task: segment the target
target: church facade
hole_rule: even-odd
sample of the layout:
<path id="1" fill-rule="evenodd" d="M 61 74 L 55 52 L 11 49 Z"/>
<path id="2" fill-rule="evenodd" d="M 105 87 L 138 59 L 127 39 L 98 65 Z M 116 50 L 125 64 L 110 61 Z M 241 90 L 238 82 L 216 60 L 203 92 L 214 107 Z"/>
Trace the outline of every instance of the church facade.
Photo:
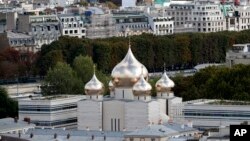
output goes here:
<path id="1" fill-rule="evenodd" d="M 129 45 L 128 52 L 123 60 L 114 67 L 111 74 L 112 79 L 109 83 L 110 96 L 103 98 L 104 86 L 98 79 L 94 73 L 92 78 L 85 86 L 86 99 L 78 102 L 78 130 L 89 130 L 112 131 L 132 131 L 144 128 L 151 124 L 166 123 L 175 119 L 173 117 L 183 114 L 182 113 L 182 98 L 175 97 L 173 92 L 171 90 L 174 86 L 174 82 L 168 77 L 165 70 L 162 76 L 155 85 L 157 93 L 157 97 L 151 97 L 152 86 L 148 82 L 148 72 L 145 66 L 138 61 L 133 54 Z"/>

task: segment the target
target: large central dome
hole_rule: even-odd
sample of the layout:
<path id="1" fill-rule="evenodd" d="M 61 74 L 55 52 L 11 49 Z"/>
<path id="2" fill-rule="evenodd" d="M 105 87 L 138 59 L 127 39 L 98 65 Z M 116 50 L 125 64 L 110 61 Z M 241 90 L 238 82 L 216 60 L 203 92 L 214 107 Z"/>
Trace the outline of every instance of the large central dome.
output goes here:
<path id="1" fill-rule="evenodd" d="M 147 78 L 148 76 L 148 72 L 145 66 L 138 61 L 134 56 L 132 52 L 130 46 L 128 50 L 128 51 L 125 57 L 121 62 L 116 65 L 112 71 L 111 75 L 113 79 L 115 85 L 116 84 L 122 85 L 121 83 L 125 84 L 125 79 L 128 85 L 129 84 L 131 83 L 127 81 L 131 81 L 134 85 L 135 81 L 136 83 L 140 77 L 142 68 L 143 68 L 143 74 L 144 78 Z"/>

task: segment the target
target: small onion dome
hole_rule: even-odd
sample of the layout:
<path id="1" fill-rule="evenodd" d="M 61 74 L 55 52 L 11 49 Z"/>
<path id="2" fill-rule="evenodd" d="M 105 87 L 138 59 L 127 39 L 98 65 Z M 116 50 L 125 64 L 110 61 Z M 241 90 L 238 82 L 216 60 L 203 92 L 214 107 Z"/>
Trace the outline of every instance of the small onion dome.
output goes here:
<path id="1" fill-rule="evenodd" d="M 108 83 L 110 91 L 113 91 L 114 89 L 114 85 L 112 81 L 109 81 L 109 85 Z"/>
<path id="2" fill-rule="evenodd" d="M 125 57 L 121 62 L 116 65 L 112 71 L 111 75 L 114 83 L 117 86 L 132 86 L 137 82 L 140 77 L 141 73 L 141 66 L 143 66 L 143 74 L 144 78 L 147 78 L 148 76 L 148 72 L 145 66 L 140 63 L 135 57 L 132 52 L 130 46 L 128 50 L 128 51 Z"/>
<path id="3" fill-rule="evenodd" d="M 87 95 L 91 95 L 102 94 L 104 91 L 104 87 L 103 83 L 100 82 L 97 78 L 95 74 L 94 74 L 90 81 L 85 85 L 85 92 Z"/>
<path id="4" fill-rule="evenodd" d="M 136 95 L 149 95 L 151 91 L 152 87 L 144 78 L 142 74 L 140 78 L 138 81 L 138 82 L 135 83 L 132 89 L 135 96 Z"/>
<path id="5" fill-rule="evenodd" d="M 167 76 L 166 72 L 165 70 L 161 78 L 156 82 L 155 86 L 157 91 L 159 92 L 163 92 L 170 91 L 172 87 L 176 86 L 175 85 L 173 81 Z"/>

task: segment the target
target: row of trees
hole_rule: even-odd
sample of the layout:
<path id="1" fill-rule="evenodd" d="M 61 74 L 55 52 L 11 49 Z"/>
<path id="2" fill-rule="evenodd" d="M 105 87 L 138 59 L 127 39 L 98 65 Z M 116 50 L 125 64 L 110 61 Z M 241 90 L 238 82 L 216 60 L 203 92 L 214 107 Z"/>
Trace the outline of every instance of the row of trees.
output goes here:
<path id="1" fill-rule="evenodd" d="M 137 59 L 141 62 L 152 72 L 161 70 L 165 61 L 167 69 L 178 69 L 191 68 L 195 65 L 202 63 L 213 62 L 224 62 L 226 51 L 235 43 L 245 43 L 250 42 L 250 30 L 245 30 L 247 31 L 235 32 L 200 33 L 188 33 L 163 36 L 156 36 L 149 34 L 145 34 L 138 36 L 133 36 L 131 39 L 132 49 Z M 49 45 L 44 45 L 40 53 L 40 57 L 37 66 L 40 70 L 40 75 L 45 75 L 49 69 L 55 65 L 57 61 L 64 61 L 71 65 L 72 65 L 74 58 L 79 55 L 90 56 L 97 65 L 99 69 L 106 73 L 110 73 L 113 67 L 123 58 L 127 51 L 128 47 L 128 39 L 123 37 L 119 37 L 104 39 L 96 39 L 92 40 L 86 39 L 80 39 L 72 37 L 68 37 L 64 36 Z"/>
<path id="2" fill-rule="evenodd" d="M 222 68 L 214 67 L 210 67 L 205 69 L 198 72 L 193 76 L 189 77 L 186 77 L 178 76 L 173 79 L 176 85 L 174 89 L 175 94 L 179 96 L 183 97 L 184 100 L 190 100 L 203 98 L 214 99 L 221 99 L 250 101 L 250 65 L 237 65 L 232 68 L 220 67 Z"/>

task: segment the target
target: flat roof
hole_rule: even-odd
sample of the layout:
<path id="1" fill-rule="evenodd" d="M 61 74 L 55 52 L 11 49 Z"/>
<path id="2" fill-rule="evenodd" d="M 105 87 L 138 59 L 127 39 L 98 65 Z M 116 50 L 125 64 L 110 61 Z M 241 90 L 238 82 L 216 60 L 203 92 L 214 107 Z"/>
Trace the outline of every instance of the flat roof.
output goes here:
<path id="1" fill-rule="evenodd" d="M 195 129 L 187 126 L 188 125 L 183 125 L 175 123 L 165 123 L 167 124 L 159 125 L 152 125 L 142 129 L 127 134 L 124 136 L 135 137 L 145 136 L 154 137 L 159 137 L 172 136 L 187 132 L 192 132 L 199 131 Z"/>
<path id="2" fill-rule="evenodd" d="M 35 124 L 31 124 L 31 123 L 29 124 L 26 122 L 19 120 L 16 122 L 15 123 L 13 118 L 3 118 L 5 119 L 0 119 L 0 133 L 6 133 L 10 131 L 19 129 L 28 128 L 34 128 L 35 126 Z"/>

